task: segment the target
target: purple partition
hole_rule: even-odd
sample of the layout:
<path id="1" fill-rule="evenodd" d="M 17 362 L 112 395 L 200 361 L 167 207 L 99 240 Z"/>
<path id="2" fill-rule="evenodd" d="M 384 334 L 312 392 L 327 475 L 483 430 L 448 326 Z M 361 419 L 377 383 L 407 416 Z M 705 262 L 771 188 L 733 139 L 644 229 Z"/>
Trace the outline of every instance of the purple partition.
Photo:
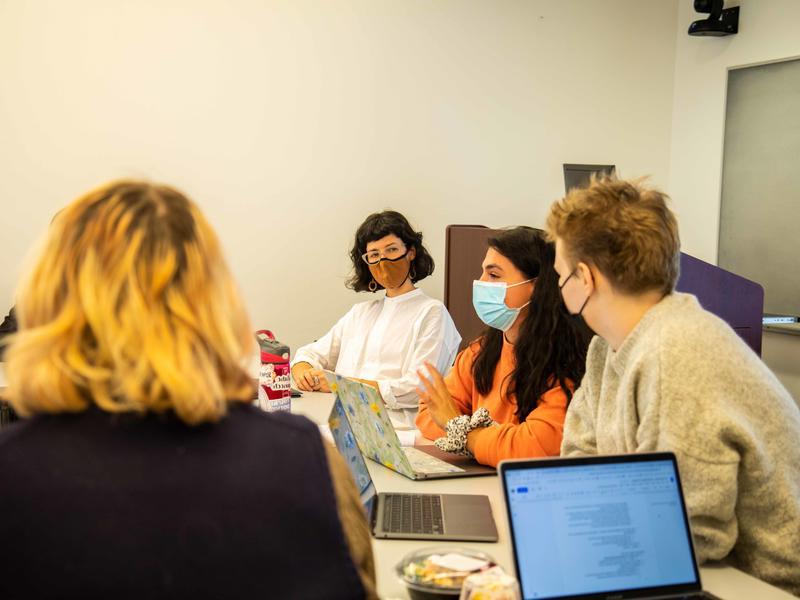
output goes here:
<path id="1" fill-rule="evenodd" d="M 681 257 L 681 273 L 676 290 L 694 294 L 705 309 L 715 314 L 727 322 L 760 357 L 761 352 L 764 291 L 759 284 L 683 253 Z M 445 269 L 445 284 L 444 301 L 463 339 L 462 347 L 479 336 L 484 327 L 472 307 L 472 281 L 480 277 L 482 261 L 486 252 L 488 239 L 495 230 L 479 225 L 449 225 L 446 230 Z"/>
<path id="2" fill-rule="evenodd" d="M 764 303 L 764 290 L 762 286 L 750 280 L 681 252 L 681 273 L 676 287 L 678 291 L 694 294 L 704 308 L 726 321 L 760 357 L 762 347 L 762 322 Z"/>

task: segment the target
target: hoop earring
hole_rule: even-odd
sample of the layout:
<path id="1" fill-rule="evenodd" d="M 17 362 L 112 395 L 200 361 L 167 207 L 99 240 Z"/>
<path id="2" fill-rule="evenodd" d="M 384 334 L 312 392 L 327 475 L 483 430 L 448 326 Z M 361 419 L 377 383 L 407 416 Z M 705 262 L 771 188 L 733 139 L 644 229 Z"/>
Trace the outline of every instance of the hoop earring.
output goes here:
<path id="1" fill-rule="evenodd" d="M 368 288 L 370 292 L 376 292 L 378 288 L 378 286 L 375 280 L 374 279 L 368 284 Z"/>
<path id="2" fill-rule="evenodd" d="M 416 279 L 416 273 L 414 268 L 412 267 L 410 270 L 409 278 L 413 280 Z"/>

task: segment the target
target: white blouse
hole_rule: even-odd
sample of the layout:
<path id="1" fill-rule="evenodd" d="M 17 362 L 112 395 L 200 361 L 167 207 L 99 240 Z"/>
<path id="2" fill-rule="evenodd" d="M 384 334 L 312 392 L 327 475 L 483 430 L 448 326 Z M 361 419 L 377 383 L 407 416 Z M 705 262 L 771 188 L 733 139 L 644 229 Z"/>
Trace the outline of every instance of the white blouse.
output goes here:
<path id="1" fill-rule="evenodd" d="M 376 381 L 391 418 L 399 425 L 413 427 L 418 408 L 419 399 L 416 389 L 420 383 L 416 370 L 424 367 L 424 361 L 430 361 L 443 375 L 449 371 L 457 354 L 461 338 L 445 306 L 439 301 L 426 296 L 419 288 L 394 298 L 386 297 L 354 305 L 322 338 L 297 350 L 291 364 L 306 362 L 319 369 L 331 370 L 343 376 Z"/>

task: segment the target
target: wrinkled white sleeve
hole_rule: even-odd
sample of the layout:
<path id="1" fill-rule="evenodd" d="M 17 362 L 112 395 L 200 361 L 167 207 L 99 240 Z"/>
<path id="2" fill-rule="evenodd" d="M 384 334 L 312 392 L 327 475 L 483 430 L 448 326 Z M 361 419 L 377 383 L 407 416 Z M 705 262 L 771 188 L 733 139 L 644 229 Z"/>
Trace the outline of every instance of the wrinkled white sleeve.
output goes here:
<path id="1" fill-rule="evenodd" d="M 443 376 L 448 373 L 455 359 L 461 339 L 449 314 L 443 304 L 430 308 L 423 317 L 416 343 L 410 350 L 412 357 L 407 363 L 408 367 L 400 378 L 378 381 L 379 389 L 385 403 L 390 409 L 418 409 L 419 397 L 415 389 L 421 384 L 416 370 L 423 369 L 426 361 L 431 362 Z"/>
<path id="2" fill-rule="evenodd" d="M 356 307 L 353 307 L 323 336 L 314 342 L 300 347 L 295 354 L 291 362 L 292 368 L 296 363 L 306 362 L 316 369 L 335 370 L 338 360 L 343 337 L 352 319 L 352 314 Z"/>

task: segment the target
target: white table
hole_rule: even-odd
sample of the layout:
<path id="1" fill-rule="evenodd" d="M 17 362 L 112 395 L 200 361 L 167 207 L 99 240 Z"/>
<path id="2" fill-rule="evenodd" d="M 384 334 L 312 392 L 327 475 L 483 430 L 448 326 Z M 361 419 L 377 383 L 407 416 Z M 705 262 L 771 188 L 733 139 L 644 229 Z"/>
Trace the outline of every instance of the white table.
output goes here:
<path id="1" fill-rule="evenodd" d="M 413 481 L 367 459 L 369 471 L 379 492 L 467 493 L 488 495 L 500 537 L 498 543 L 468 543 L 469 546 L 489 554 L 505 569 L 510 573 L 514 572 L 508 526 L 502 491 L 497 477 L 488 476 L 425 481 Z M 705 566 L 700 570 L 705 589 L 725 600 L 790 600 L 795 597 L 736 569 L 725 566 Z M 405 554 L 426 545 L 425 541 L 403 540 L 377 540 L 373 538 L 373 550 L 375 559 L 378 590 L 382 598 L 408 598 L 404 587 L 394 574 L 394 567 Z M 326 423 L 333 403 L 333 396 L 329 394 L 305 393 L 303 397 L 293 399 L 293 412 L 305 415 L 316 423 Z M 437 542 L 436 546 L 450 546 L 454 548 L 467 544 L 459 542 Z M 0 363 L 0 388 L 6 386 L 2 363 Z"/>
<path id="2" fill-rule="evenodd" d="M 438 542 L 434 545 L 457 547 L 466 545 L 489 554 L 509 573 L 514 573 L 509 530 L 502 491 L 497 477 L 490 476 L 424 481 L 412 481 L 372 461 L 366 461 L 378 492 L 455 493 L 483 494 L 488 495 L 498 530 L 500 540 L 496 543 Z M 704 588 L 724 600 L 792 600 L 793 596 L 732 567 L 719 565 L 702 567 L 701 574 Z M 382 598 L 408 598 L 405 588 L 395 575 L 394 567 L 405 554 L 430 543 L 424 541 L 404 540 L 378 540 L 373 538 L 373 550 L 375 559 L 378 591 Z M 304 415 L 319 424 L 326 423 L 333 403 L 333 395 L 306 392 L 302 398 L 293 398 L 292 411 Z"/>

